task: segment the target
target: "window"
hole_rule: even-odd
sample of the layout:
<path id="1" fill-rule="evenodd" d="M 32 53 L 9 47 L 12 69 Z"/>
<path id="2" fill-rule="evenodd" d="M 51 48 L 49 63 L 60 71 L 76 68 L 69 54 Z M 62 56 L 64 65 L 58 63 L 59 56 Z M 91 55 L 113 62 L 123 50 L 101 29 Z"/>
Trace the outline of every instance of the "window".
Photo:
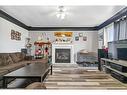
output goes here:
<path id="1" fill-rule="evenodd" d="M 115 24 L 113 24 L 109 25 L 107 28 L 106 26 L 107 38 L 108 42 L 114 41 L 114 29 L 113 25 Z"/>

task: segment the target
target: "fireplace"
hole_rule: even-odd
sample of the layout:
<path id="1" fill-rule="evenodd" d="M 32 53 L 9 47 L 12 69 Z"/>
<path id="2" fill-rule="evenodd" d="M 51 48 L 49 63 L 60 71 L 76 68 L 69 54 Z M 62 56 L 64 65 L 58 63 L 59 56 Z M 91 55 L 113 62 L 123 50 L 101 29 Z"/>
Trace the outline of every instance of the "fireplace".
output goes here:
<path id="1" fill-rule="evenodd" d="M 55 52 L 55 62 L 58 63 L 70 63 L 71 61 L 71 53 L 70 55 L 71 51 L 70 49 L 57 49 L 56 47 Z"/>
<path id="2" fill-rule="evenodd" d="M 74 54 L 73 45 L 71 44 L 52 44 L 52 63 L 74 63 Z"/>

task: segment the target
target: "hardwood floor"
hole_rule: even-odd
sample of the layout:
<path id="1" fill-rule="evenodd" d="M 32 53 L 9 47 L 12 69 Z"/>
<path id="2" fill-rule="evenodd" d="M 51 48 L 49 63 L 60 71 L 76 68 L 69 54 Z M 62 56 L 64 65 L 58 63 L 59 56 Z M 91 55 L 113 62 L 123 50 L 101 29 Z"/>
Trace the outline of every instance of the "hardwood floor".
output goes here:
<path id="1" fill-rule="evenodd" d="M 127 86 L 124 84 L 120 82 L 113 78 L 109 75 L 99 71 L 96 69 L 92 69 L 83 67 L 79 67 L 79 66 L 75 64 L 76 65 L 72 64 L 53 64 L 53 75 L 49 75 L 46 79 L 45 82 L 44 82 L 47 89 L 73 89 L 71 90 L 76 89 L 90 89 L 92 90 L 97 89 L 101 90 L 99 89 L 119 89 L 119 90 L 123 89 L 127 89 Z"/>

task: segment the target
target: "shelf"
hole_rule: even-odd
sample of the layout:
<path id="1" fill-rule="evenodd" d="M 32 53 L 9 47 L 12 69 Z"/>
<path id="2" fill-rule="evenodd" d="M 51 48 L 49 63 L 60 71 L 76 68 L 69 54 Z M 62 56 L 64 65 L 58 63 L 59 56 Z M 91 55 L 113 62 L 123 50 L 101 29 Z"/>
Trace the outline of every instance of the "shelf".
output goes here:
<path id="1" fill-rule="evenodd" d="M 105 67 L 109 69 L 122 75 L 127 77 L 127 73 L 124 73 L 114 69 L 109 66 L 103 65 Z"/>
<path id="2" fill-rule="evenodd" d="M 102 62 L 102 69 L 104 66 L 105 72 L 112 74 L 110 75 L 112 76 L 120 81 L 124 83 L 127 83 L 127 61 L 119 60 L 113 60 L 104 58 L 100 58 L 102 59 L 100 60 L 104 62 L 104 65 Z"/>
<path id="3" fill-rule="evenodd" d="M 119 60 L 114 60 L 103 58 L 101 58 L 101 60 L 113 63 L 115 63 L 115 64 L 127 67 L 127 61 Z"/>
<path id="4" fill-rule="evenodd" d="M 38 46 L 47 45 L 51 45 L 51 42 L 36 42 L 38 41 L 34 42 L 34 45 L 40 45 Z"/>

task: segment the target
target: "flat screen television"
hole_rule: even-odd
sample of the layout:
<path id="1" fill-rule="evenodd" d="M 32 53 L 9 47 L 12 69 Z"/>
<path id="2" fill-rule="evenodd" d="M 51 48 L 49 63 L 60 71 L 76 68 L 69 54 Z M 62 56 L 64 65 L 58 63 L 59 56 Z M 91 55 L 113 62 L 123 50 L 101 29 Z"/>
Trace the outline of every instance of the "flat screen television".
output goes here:
<path id="1" fill-rule="evenodd" d="M 127 48 L 117 48 L 117 58 L 120 60 L 127 60 Z"/>

